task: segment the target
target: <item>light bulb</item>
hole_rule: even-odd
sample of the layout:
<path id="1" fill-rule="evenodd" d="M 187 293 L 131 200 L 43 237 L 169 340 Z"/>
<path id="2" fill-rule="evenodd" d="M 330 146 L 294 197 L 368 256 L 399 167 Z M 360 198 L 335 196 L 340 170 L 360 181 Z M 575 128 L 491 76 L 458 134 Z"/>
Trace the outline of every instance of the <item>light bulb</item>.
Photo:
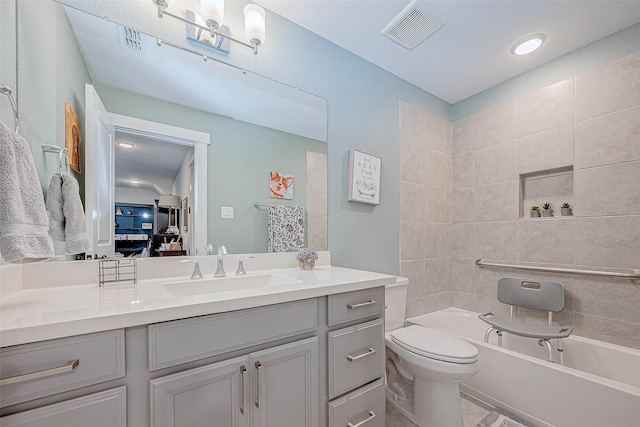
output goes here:
<path id="1" fill-rule="evenodd" d="M 261 7 L 255 4 L 249 4 L 244 7 L 245 26 L 246 38 L 252 46 L 255 44 L 260 45 L 264 44 L 266 39 L 265 35 L 265 10 Z"/>
<path id="2" fill-rule="evenodd" d="M 201 0 L 201 13 L 208 26 L 210 21 L 214 22 L 218 26 L 213 25 L 217 28 L 223 27 L 224 6 L 224 0 Z"/>

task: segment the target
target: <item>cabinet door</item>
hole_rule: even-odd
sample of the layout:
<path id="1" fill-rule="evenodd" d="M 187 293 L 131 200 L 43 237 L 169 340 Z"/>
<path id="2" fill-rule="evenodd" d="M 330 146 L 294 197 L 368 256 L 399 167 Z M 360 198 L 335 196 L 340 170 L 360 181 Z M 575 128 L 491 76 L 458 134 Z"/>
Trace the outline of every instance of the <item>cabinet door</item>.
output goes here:
<path id="1" fill-rule="evenodd" d="M 253 405 L 253 427 L 273 427 L 277 426 L 318 427 L 319 392 L 318 375 L 318 337 L 314 337 L 251 354 L 251 360 L 250 365 L 253 371 L 252 389 Z"/>
<path id="2" fill-rule="evenodd" d="M 247 427 L 249 419 L 248 413 L 251 409 L 252 405 L 249 399 L 249 377 L 248 364 L 249 358 L 245 356 L 193 369 L 156 379 L 151 381 L 151 426 L 156 427 Z"/>
<path id="3" fill-rule="evenodd" d="M 93 427 L 126 427 L 126 387 L 122 386 L 114 389 L 89 395 L 55 404 L 0 418 L 0 425 L 4 427 L 63 427 L 91 425 Z"/>

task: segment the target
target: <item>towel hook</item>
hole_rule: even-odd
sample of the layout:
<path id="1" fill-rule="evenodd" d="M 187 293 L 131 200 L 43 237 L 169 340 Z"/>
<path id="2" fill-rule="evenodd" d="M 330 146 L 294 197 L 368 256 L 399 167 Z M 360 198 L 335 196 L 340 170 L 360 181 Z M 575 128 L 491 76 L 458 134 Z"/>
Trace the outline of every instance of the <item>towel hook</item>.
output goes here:
<path id="1" fill-rule="evenodd" d="M 59 163 L 58 161 L 59 169 L 59 173 L 64 173 L 65 171 L 68 175 L 70 172 L 70 160 L 68 156 L 68 151 L 66 148 L 62 148 L 58 146 L 49 144 L 42 143 L 42 148 L 43 152 L 48 152 L 59 153 Z"/>
<path id="2" fill-rule="evenodd" d="M 0 84 L 0 92 L 8 97 L 10 101 L 12 107 L 14 118 L 15 123 L 14 128 L 15 133 L 19 133 L 20 125 L 18 116 L 17 105 L 12 95 L 12 89 L 5 85 Z"/>

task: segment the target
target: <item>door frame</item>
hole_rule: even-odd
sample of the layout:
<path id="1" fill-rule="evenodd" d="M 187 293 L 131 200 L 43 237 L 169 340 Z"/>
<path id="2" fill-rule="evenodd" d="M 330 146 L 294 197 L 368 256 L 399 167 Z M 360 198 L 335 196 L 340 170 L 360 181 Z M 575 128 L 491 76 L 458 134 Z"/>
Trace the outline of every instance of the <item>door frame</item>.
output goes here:
<path id="1" fill-rule="evenodd" d="M 209 133 L 174 126 L 113 113 L 108 113 L 117 131 L 147 137 L 165 142 L 189 146 L 194 148 L 193 165 L 194 169 L 193 192 L 195 196 L 188 202 L 193 212 L 193 220 L 189 225 L 190 240 L 192 245 L 190 256 L 203 254 L 207 244 L 208 235 L 207 214 L 207 197 L 208 193 L 207 180 L 208 173 L 207 148 L 211 142 Z"/>

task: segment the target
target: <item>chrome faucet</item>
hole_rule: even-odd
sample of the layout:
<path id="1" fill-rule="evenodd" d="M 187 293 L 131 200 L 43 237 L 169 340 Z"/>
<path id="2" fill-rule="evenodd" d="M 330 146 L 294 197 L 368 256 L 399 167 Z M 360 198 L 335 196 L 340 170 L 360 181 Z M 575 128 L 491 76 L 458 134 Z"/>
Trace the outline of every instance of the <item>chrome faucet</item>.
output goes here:
<path id="1" fill-rule="evenodd" d="M 225 277 L 226 275 L 225 270 L 224 272 L 223 256 L 227 254 L 228 254 L 227 248 L 223 245 L 221 245 L 217 250 L 217 266 L 215 274 L 214 272 L 214 277 Z"/>
<path id="2" fill-rule="evenodd" d="M 239 261 L 238 267 L 235 274 L 238 275 L 245 275 L 247 274 L 245 270 L 243 265 L 243 261 L 246 259 L 252 259 L 256 257 L 252 256 L 244 256 L 246 257 L 241 257 Z"/>
<path id="3" fill-rule="evenodd" d="M 192 274 L 190 278 L 193 280 L 194 279 L 202 279 L 203 277 L 199 267 L 199 262 L 195 260 L 182 260 L 181 263 L 187 263 L 189 262 L 194 263 L 194 269 Z"/>

